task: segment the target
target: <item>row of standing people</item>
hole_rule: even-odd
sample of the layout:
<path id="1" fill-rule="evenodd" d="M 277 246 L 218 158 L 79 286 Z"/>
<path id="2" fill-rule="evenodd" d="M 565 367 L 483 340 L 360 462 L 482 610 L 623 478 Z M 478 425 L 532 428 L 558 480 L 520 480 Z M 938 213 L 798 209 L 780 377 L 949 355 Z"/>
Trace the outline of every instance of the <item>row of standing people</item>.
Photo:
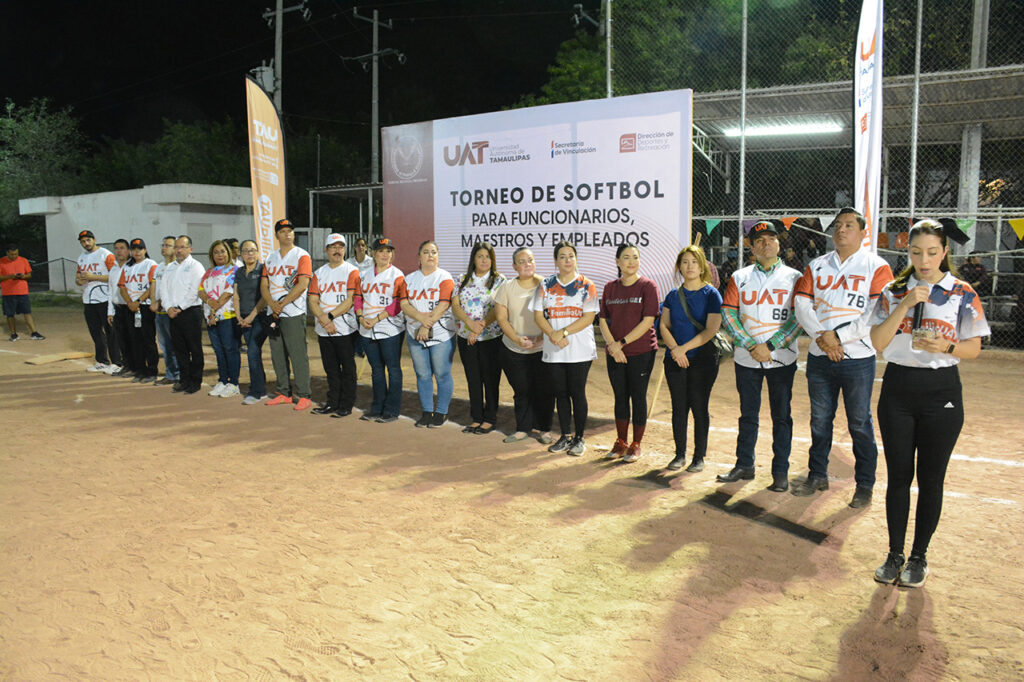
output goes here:
<path id="1" fill-rule="evenodd" d="M 313 274 L 308 254 L 297 248 L 287 220 L 276 226 L 281 247 L 260 269 L 261 303 L 270 309 L 265 322 L 280 341 L 274 357 L 278 394 L 267 403 L 309 407 L 308 362 L 305 358 L 305 309 L 313 313 L 329 387 L 327 401 L 314 411 L 343 417 L 351 412 L 355 392 L 354 355 L 364 349 L 372 369 L 373 401 L 360 419 L 387 422 L 397 419 L 401 398 L 401 344 L 407 334 L 423 413 L 416 426 L 443 425 L 453 393 L 451 362 L 457 347 L 467 376 L 472 422 L 462 430 L 479 434 L 494 430 L 502 368 L 514 390 L 516 431 L 504 439 L 509 443 L 532 435 L 554 452 L 583 455 L 587 376 L 597 353 L 592 321 L 598 316 L 615 403 L 616 442 L 605 457 L 638 460 L 647 418 L 646 392 L 657 349 L 655 319 L 666 346 L 665 375 L 670 391 L 676 455 L 667 467 L 672 471 L 685 465 L 687 415 L 694 418 L 694 451 L 688 471 L 702 470 L 710 421 L 708 403 L 720 364 L 714 340 L 723 323 L 736 343 L 734 362 L 740 410 L 735 466 L 720 481 L 752 480 L 762 385 L 767 382 L 772 425 L 772 491 L 787 491 L 792 425 L 790 406 L 800 332 L 813 337 L 807 364 L 812 436 L 808 477 L 790 492 L 806 496 L 828 488 L 828 460 L 838 396 L 842 392 L 854 447 L 856 492 L 850 506 L 863 507 L 871 501 L 877 455 L 870 408 L 876 348 L 888 351 L 880 419 L 890 470 L 887 509 L 892 552 L 875 579 L 920 585 L 928 569 L 923 557 L 939 515 L 945 467 L 963 420 L 955 364 L 978 353 L 987 325 L 974 291 L 951 275 L 944 233 L 911 232 L 911 270 L 895 280 L 886 262 L 861 247 L 866 223 L 856 211 L 844 208 L 833 223 L 836 250 L 812 261 L 802 274 L 780 263 L 777 229 L 768 221 L 753 226 L 750 236 L 756 262 L 731 274 L 723 296 L 711 286 L 708 267 L 700 247 L 686 247 L 674 266 L 683 283 L 660 301 L 654 281 L 639 275 L 640 253 L 636 246 L 622 245 L 615 254 L 621 277 L 607 284 L 599 302 L 594 284 L 578 272 L 575 246 L 564 242 L 555 246 L 556 275 L 538 277 L 532 251 L 520 249 L 512 256 L 517 277 L 509 281 L 498 273 L 493 250 L 486 242 L 474 246 L 467 271 L 458 281 L 438 266 L 437 244 L 425 241 L 419 248 L 419 269 L 407 277 L 391 264 L 395 246 L 385 238 L 374 243 L 372 269 L 360 270 L 344 262 L 344 237 L 331 235 L 325 248 L 329 262 Z M 893 378 L 903 367 L 921 371 L 944 386 L 945 407 L 959 413 L 959 423 L 940 411 L 942 437 L 921 444 L 913 424 L 936 416 L 900 415 L 892 393 L 915 389 Z M 910 563 L 901 560 L 916 451 L 921 462 L 917 531 Z M 905 319 L 916 303 L 927 303 L 923 326 L 931 335 L 913 334 Z M 942 267 L 919 268 L 914 255 L 938 248 Z M 234 299 L 245 326 L 251 326 L 261 314 Z M 552 402 L 557 404 L 561 437 L 551 443 Z M 289 379 L 289 363 L 296 376 L 295 397 Z M 255 272 L 254 247 L 245 272 Z M 258 335 L 249 342 L 251 361 Z M 930 449 L 925 461 L 920 446 Z"/>

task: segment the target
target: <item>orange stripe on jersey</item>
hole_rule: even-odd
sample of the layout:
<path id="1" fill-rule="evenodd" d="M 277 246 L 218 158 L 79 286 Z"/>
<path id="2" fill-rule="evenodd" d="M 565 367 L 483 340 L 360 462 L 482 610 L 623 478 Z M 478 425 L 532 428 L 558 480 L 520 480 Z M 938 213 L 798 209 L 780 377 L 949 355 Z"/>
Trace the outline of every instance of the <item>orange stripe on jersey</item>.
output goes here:
<path id="1" fill-rule="evenodd" d="M 346 284 L 349 292 L 358 292 L 360 288 L 360 284 L 361 280 L 360 276 L 360 272 L 357 267 L 350 273 Z"/>
<path id="2" fill-rule="evenodd" d="M 894 279 L 892 271 L 888 264 L 879 267 L 875 270 L 869 290 L 871 298 L 877 298 L 881 293 L 885 286 Z"/>
<path id="3" fill-rule="evenodd" d="M 739 310 L 739 300 L 738 289 L 733 278 L 730 276 L 724 296 L 723 295 L 722 307 L 726 307 Z"/>
<path id="4" fill-rule="evenodd" d="M 449 302 L 451 301 L 454 289 L 454 280 L 443 280 L 439 286 L 440 293 L 439 294 L 439 301 L 445 301 Z"/>
<path id="5" fill-rule="evenodd" d="M 794 295 L 798 295 L 813 299 L 813 276 L 809 266 L 806 266 L 804 272 L 797 281 L 794 287 Z"/>

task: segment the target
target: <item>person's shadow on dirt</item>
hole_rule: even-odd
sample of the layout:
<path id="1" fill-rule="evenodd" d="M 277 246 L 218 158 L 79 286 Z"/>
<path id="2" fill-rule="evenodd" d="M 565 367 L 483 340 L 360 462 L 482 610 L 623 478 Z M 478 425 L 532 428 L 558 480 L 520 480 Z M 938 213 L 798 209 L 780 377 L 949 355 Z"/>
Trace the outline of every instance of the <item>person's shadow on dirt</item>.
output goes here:
<path id="1" fill-rule="evenodd" d="M 948 651 L 939 639 L 932 626 L 933 606 L 927 591 L 922 589 L 901 589 L 888 585 L 878 585 L 868 607 L 858 621 L 847 629 L 840 639 L 838 669 L 834 680 L 866 680 L 942 679 L 948 660 Z M 904 594 L 906 598 L 903 610 L 898 609 Z"/>
<path id="2" fill-rule="evenodd" d="M 799 519 L 812 517 L 825 497 L 798 498 L 762 490 L 736 504 L 729 504 L 731 487 L 724 486 L 704 497 L 694 500 L 659 519 L 641 521 L 634 527 L 634 536 L 642 541 L 623 559 L 638 571 L 653 571 L 679 551 L 703 551 L 686 582 L 675 597 L 657 646 L 658 656 L 645 664 L 644 674 L 652 680 L 670 680 L 685 677 L 687 663 L 708 637 L 714 635 L 734 611 L 759 603 L 772 603 L 789 583 L 821 575 L 818 582 L 827 581 L 828 574 L 839 575 L 837 556 L 858 513 L 845 506 L 812 526 L 804 526 Z"/>

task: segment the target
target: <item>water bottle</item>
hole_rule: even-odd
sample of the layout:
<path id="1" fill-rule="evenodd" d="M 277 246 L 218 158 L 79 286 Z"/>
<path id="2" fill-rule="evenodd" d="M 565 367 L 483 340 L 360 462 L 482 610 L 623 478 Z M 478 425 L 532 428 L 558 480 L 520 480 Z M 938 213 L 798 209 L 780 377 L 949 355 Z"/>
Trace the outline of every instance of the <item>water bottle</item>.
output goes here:
<path id="1" fill-rule="evenodd" d="M 141 310 L 137 310 L 134 314 L 134 328 L 141 328 L 142 324 L 142 319 Z"/>

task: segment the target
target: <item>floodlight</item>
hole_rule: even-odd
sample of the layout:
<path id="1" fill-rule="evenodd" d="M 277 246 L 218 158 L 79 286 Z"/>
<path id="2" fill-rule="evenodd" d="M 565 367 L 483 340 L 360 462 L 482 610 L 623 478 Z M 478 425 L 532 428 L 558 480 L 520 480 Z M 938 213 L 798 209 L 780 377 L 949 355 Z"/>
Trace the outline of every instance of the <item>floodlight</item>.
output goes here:
<path id="1" fill-rule="evenodd" d="M 842 132 L 843 128 L 840 123 L 832 122 L 773 124 L 756 124 L 748 126 L 745 131 L 746 137 L 778 136 L 797 135 L 826 134 Z M 740 127 L 733 127 L 723 130 L 726 137 L 740 137 Z"/>

